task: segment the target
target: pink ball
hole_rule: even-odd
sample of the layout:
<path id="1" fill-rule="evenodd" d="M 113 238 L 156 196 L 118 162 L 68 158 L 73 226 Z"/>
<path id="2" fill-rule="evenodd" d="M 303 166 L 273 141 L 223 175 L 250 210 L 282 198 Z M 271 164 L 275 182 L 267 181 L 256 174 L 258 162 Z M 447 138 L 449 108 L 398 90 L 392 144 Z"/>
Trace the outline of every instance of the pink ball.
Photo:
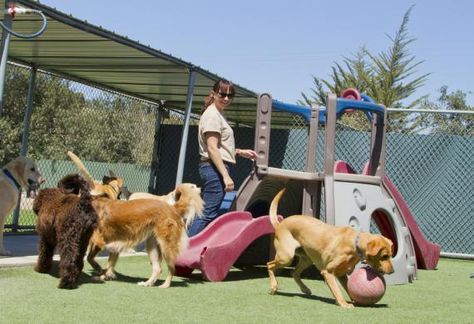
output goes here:
<path id="1" fill-rule="evenodd" d="M 386 284 L 382 275 L 372 268 L 367 266 L 355 269 L 349 276 L 348 281 L 348 291 L 350 296 L 357 304 L 366 305 L 374 304 L 382 298 L 386 289 Z"/>

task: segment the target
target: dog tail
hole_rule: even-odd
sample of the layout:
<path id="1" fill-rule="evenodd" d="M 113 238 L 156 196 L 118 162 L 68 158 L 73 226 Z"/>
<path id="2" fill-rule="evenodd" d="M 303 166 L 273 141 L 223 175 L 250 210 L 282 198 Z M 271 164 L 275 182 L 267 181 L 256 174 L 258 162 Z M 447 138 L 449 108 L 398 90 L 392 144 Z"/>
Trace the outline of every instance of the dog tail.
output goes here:
<path id="1" fill-rule="evenodd" d="M 80 172 L 92 188 L 94 185 L 94 180 L 85 166 L 79 158 L 79 157 L 74 154 L 73 152 L 69 151 L 68 150 L 67 154 L 69 157 L 74 163 L 79 170 Z"/>
<path id="2" fill-rule="evenodd" d="M 281 198 L 287 189 L 283 188 L 278 193 L 273 199 L 271 203 L 269 212 L 270 220 L 271 223 L 275 230 L 276 230 L 279 224 L 278 215 L 277 217 L 278 204 Z"/>

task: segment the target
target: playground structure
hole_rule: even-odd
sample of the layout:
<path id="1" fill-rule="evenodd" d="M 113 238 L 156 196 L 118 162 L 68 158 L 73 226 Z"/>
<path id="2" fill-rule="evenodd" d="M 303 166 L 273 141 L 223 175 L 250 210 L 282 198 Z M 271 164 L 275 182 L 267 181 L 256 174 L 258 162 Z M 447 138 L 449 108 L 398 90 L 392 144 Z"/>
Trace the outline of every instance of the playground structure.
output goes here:
<path id="1" fill-rule="evenodd" d="M 300 213 L 321 218 L 321 206 L 324 201 L 325 219 L 327 223 L 339 226 L 350 226 L 359 231 L 371 232 L 370 224 L 372 219 L 382 234 L 394 241 L 393 262 L 395 273 L 385 276 L 386 284 L 406 284 L 416 278 L 417 268 L 432 269 L 436 266 L 440 252 L 440 246 L 427 241 L 419 229 L 404 200 L 384 172 L 385 152 L 385 139 L 387 116 L 385 108 L 376 104 L 368 97 L 351 90 L 345 93 L 345 98 L 336 98 L 334 94 L 329 95 L 326 108 L 312 107 L 311 110 L 299 106 L 284 104 L 273 100 L 269 94 L 259 95 L 255 141 L 255 149 L 258 155 L 255 169 L 242 184 L 233 201 L 231 209 L 236 211 L 222 215 L 203 232 L 190 239 L 190 249 L 177 261 L 177 275 L 189 276 L 194 269 L 200 269 L 207 280 L 216 281 L 223 280 L 231 266 L 242 252 L 258 237 L 273 232 L 266 214 L 255 219 L 258 223 L 249 218 L 245 220 L 241 211 L 253 211 L 257 195 L 261 201 L 264 195 L 268 203 L 282 186 L 289 187 L 290 204 L 297 206 L 298 212 L 290 209 L 289 213 Z M 271 117 L 272 108 L 283 110 L 299 114 L 305 117 L 309 123 L 308 142 L 305 171 L 297 171 L 268 167 L 270 141 Z M 356 174 L 351 166 L 343 161 L 335 161 L 336 118 L 345 112 L 354 110 L 363 111 L 371 121 L 371 138 L 369 159 L 362 174 Z M 315 171 L 318 130 L 319 124 L 325 124 L 325 142 L 323 171 Z"/>

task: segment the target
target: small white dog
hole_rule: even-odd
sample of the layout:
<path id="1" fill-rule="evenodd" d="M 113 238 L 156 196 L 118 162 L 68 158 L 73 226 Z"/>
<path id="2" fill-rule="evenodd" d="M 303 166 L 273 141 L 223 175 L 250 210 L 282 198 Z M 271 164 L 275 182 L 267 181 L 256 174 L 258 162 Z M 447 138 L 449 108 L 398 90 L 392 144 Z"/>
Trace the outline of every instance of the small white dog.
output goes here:
<path id="1" fill-rule="evenodd" d="M 169 193 L 165 195 L 155 195 L 148 193 L 143 192 L 139 192 L 131 193 L 130 198 L 129 196 L 128 200 L 147 199 L 153 199 L 162 201 L 166 202 L 170 205 L 174 205 L 176 202 L 175 194 L 175 190 L 174 190 Z M 201 189 L 194 184 L 192 183 L 183 183 L 182 186 L 184 186 L 190 190 L 197 191 L 199 195 L 201 193 Z"/>
<path id="2" fill-rule="evenodd" d="M 5 222 L 8 215 L 13 209 L 16 206 L 21 188 L 25 188 L 27 191 L 27 197 L 34 198 L 40 185 L 45 181 L 41 175 L 35 163 L 32 159 L 24 157 L 18 157 L 5 165 L 0 172 L 0 255 L 12 256 L 11 252 L 4 250 L 3 243 L 3 231 Z"/>

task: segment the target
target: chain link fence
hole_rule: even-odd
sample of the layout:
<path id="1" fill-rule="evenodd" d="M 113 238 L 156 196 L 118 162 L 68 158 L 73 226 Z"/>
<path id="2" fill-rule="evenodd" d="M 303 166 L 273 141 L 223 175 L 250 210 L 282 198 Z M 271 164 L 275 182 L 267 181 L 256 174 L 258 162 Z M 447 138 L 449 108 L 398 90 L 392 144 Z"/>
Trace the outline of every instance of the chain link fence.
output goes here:
<path id="1" fill-rule="evenodd" d="M 443 252 L 474 255 L 474 236 L 470 233 L 474 227 L 473 198 L 472 185 L 474 178 L 471 166 L 474 162 L 473 154 L 474 142 L 472 128 L 451 126 L 435 129 L 435 124 L 414 132 L 408 132 L 404 129 L 390 129 L 387 134 L 386 161 L 386 174 L 395 185 L 406 201 L 421 230 L 429 240 L 441 244 Z M 289 127 L 273 128 L 271 134 L 269 160 L 269 166 L 300 171 L 305 170 L 308 130 L 305 120 L 298 116 L 288 115 Z M 370 141 L 369 122 L 366 131 L 356 130 L 340 121 L 337 126 L 335 159 L 348 162 L 357 173 L 361 173 L 369 157 L 370 151 Z M 182 121 L 176 117 L 161 132 L 162 147 L 166 149 L 166 154 L 160 156 L 158 190 L 161 195 L 173 188 L 176 174 L 176 164 L 179 150 L 176 146 L 176 139 L 180 137 L 182 130 Z M 197 119 L 190 130 L 185 169 L 183 181 L 199 183 L 198 168 L 198 154 L 197 139 Z M 238 147 L 252 147 L 254 142 L 254 129 L 235 125 L 234 130 Z M 325 129 L 320 127 L 318 136 L 315 171 L 323 170 L 325 136 Z M 238 161 L 235 172 L 236 188 L 240 185 L 253 167 L 244 158 Z M 424 112 L 419 114 L 426 120 L 452 120 L 456 118 L 442 113 Z M 388 120 L 393 113 L 399 118 L 400 112 L 390 109 Z M 474 113 L 465 115 L 464 119 L 473 121 L 474 117 Z M 324 203 L 320 214 L 324 220 Z M 401 114 L 413 114 L 408 111 Z"/>
<path id="2" fill-rule="evenodd" d="M 47 180 L 44 187 L 53 187 L 62 176 L 78 170 L 66 156 L 66 151 L 71 150 L 80 157 L 94 178 L 99 180 L 111 170 L 123 178 L 130 191 L 150 191 L 161 195 L 174 189 L 184 117 L 180 112 L 162 108 L 155 104 L 86 85 L 40 71 L 37 76 L 33 113 L 29 130 L 28 156 L 33 157 Z M 422 119 L 422 127 L 415 131 L 408 132 L 404 129 L 390 129 L 387 134 L 386 172 L 407 202 L 420 228 L 427 238 L 442 245 L 443 252 L 474 255 L 474 237 L 471 232 L 474 224 L 472 184 L 474 180 L 472 168 L 474 144 L 472 124 L 474 114 L 446 114 L 427 112 L 414 116 Z M 0 121 L 0 160 L 4 164 L 19 154 L 30 71 L 25 67 L 9 64 L 7 76 L 4 106 Z M 305 121 L 300 116 L 288 115 L 288 127 L 272 128 L 269 161 L 270 166 L 301 171 L 305 170 L 308 129 Z M 370 132 L 357 130 L 340 121 L 337 128 L 336 147 L 336 158 L 347 162 L 360 174 L 369 156 Z M 200 183 L 198 168 L 197 124 L 199 116 L 192 116 L 183 177 L 184 182 Z M 22 198 L 19 221 L 14 225 L 12 215 L 7 219 L 6 231 L 32 231 L 37 219 L 31 211 L 31 201 Z M 254 125 L 234 124 L 237 147 L 252 148 L 254 144 Z M 234 174 L 235 187 L 240 186 L 253 167 L 249 160 L 239 158 Z M 324 129 L 319 129 L 315 170 L 322 170 L 324 158 Z M 389 111 L 389 126 L 391 117 L 414 113 Z"/>
<path id="3" fill-rule="evenodd" d="M 36 74 L 35 90 L 33 98 L 33 107 L 30 125 L 24 125 L 23 120 L 27 105 L 26 101 L 31 70 L 24 66 L 8 64 L 3 109 L 0 118 L 0 161 L 4 164 L 19 155 L 23 130 L 28 134 L 27 155 L 36 160 L 38 167 L 46 180 L 42 187 L 55 187 L 60 178 L 70 173 L 78 173 L 78 170 L 65 153 L 70 150 L 80 157 L 94 179 L 101 181 L 104 175 L 109 175 L 109 170 L 113 171 L 116 175 L 125 179 L 125 184 L 130 191 L 148 191 L 156 121 L 158 106 L 154 104 L 66 79 L 39 70 Z M 5 227 L 5 231 L 30 231 L 35 228 L 36 216 L 31 210 L 32 200 L 22 197 L 19 212 L 19 217 L 9 216 Z M 18 223 L 13 222 L 18 217 Z"/>

